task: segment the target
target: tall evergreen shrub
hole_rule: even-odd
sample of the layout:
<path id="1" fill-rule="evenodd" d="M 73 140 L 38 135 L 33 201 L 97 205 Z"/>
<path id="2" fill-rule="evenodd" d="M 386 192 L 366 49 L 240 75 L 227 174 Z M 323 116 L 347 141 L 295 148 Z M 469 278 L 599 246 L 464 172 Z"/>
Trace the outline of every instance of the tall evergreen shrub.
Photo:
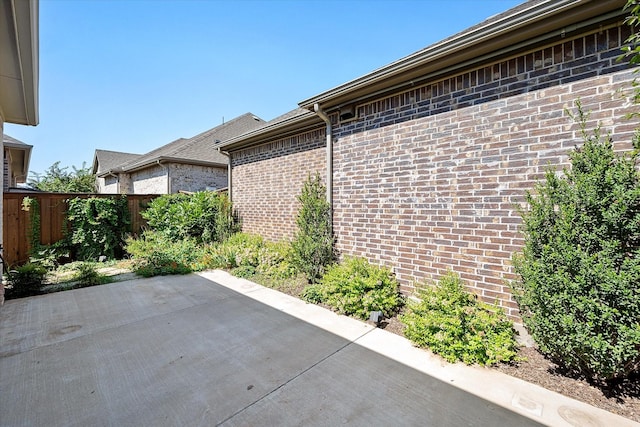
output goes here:
<path id="1" fill-rule="evenodd" d="M 522 312 L 523 320 L 542 352 L 570 370 L 594 379 L 608 379 L 626 376 L 640 368 L 640 176 L 637 169 L 640 140 L 636 134 L 633 143 L 635 150 L 623 155 L 615 155 L 610 135 L 603 135 L 599 127 L 591 133 L 586 131 L 586 116 L 577 102 L 584 144 L 570 153 L 571 168 L 558 175 L 552 170 L 547 171 L 544 181 L 536 184 L 534 191 L 526 195 L 528 209 L 522 211 L 525 244 L 523 253 L 513 261 L 521 279 L 514 286 L 514 294 Z"/>
<path id="2" fill-rule="evenodd" d="M 210 192 L 198 192 L 193 194 L 176 194 L 164 195 L 151 201 L 148 206 L 141 214 L 147 221 L 150 228 L 163 234 L 173 240 L 192 238 L 205 243 L 220 242 L 239 230 L 239 223 L 233 213 L 232 204 L 226 195 Z"/>
<path id="3" fill-rule="evenodd" d="M 322 183 L 320 174 L 313 176 L 309 175 L 303 186 L 301 193 L 298 197 L 300 208 L 296 220 L 298 230 L 292 243 L 293 258 L 296 266 L 307 278 L 311 282 L 315 282 L 320 279 L 325 270 L 334 260 L 334 244 L 331 221 L 331 207 L 326 198 L 326 188 Z"/>

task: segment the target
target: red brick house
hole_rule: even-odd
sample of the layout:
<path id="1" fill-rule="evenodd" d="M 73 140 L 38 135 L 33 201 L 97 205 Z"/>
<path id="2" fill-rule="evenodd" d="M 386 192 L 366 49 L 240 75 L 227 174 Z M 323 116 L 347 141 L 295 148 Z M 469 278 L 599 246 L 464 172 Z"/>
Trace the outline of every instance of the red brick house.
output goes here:
<path id="1" fill-rule="evenodd" d="M 515 318 L 518 309 L 510 294 L 508 282 L 515 278 L 510 259 L 524 244 L 518 230 L 521 220 L 516 209 L 547 167 L 566 167 L 568 151 L 581 141 L 578 128 L 564 112 L 580 99 L 594 127 L 597 121 L 610 131 L 618 148 L 627 147 L 637 122 L 623 119 L 633 106 L 624 95 L 634 77 L 627 63 L 616 60 L 631 30 L 624 23 L 623 0 L 531 0 L 444 40 L 354 80 L 300 102 L 299 108 L 255 131 L 225 142 L 220 148 L 231 154 L 232 199 L 242 218 L 245 231 L 258 233 L 272 240 L 291 238 L 295 229 L 296 197 L 307 175 L 320 172 L 328 186 L 338 251 L 343 255 L 357 255 L 392 268 L 407 293 L 418 283 L 437 278 L 449 270 L 459 273 L 474 292 L 487 301 L 501 304 Z"/>

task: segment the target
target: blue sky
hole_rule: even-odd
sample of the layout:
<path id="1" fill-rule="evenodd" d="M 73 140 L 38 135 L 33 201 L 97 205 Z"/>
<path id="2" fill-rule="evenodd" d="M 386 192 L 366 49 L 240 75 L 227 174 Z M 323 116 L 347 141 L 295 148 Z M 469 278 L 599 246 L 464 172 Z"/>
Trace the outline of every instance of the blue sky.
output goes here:
<path id="1" fill-rule="evenodd" d="M 218 0 L 40 0 L 40 123 L 36 128 L 5 124 L 5 133 L 34 146 L 29 170 L 42 173 L 57 160 L 64 166 L 91 164 L 95 149 L 144 153 L 181 137 L 191 137 L 244 113 L 251 112 L 268 121 L 296 107 L 298 102 L 360 76 L 454 34 L 522 2 L 518 0 L 388 0 L 297 0 L 230 1 Z"/>

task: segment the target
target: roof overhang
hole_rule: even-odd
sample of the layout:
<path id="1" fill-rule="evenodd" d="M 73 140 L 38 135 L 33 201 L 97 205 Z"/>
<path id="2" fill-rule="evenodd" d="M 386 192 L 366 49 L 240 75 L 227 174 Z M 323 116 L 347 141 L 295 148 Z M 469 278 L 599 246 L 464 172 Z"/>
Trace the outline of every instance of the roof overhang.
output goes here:
<path id="1" fill-rule="evenodd" d="M 24 143 L 17 144 L 5 141 L 4 143 L 4 147 L 9 153 L 12 174 L 16 177 L 17 181 L 22 183 L 26 181 L 28 175 L 32 145 L 22 144 Z"/>
<path id="2" fill-rule="evenodd" d="M 29 125 L 37 125 L 39 121 L 38 112 L 39 56 L 39 29 L 38 22 L 39 8 L 37 0 L 1 0 L 0 5 L 0 114 L 6 122 L 11 123 Z"/>
<path id="3" fill-rule="evenodd" d="M 302 114 L 294 116 L 285 120 L 275 122 L 255 130 L 236 137 L 217 145 L 217 148 L 226 151 L 235 151 L 244 148 L 276 139 L 280 139 L 324 126 L 324 122 L 315 114 L 309 111 Z"/>
<path id="4" fill-rule="evenodd" d="M 591 26 L 595 28 L 600 24 L 608 20 L 620 20 L 626 15 L 623 11 L 626 0 L 551 0 L 533 3 L 529 6 L 525 3 L 519 7 L 514 8 L 512 13 L 506 13 L 495 19 L 488 19 L 485 24 L 480 24 L 356 79 L 350 81 L 299 103 L 300 108 L 313 110 L 314 104 L 319 103 L 325 111 L 335 110 L 342 106 L 388 94 L 435 79 L 442 75 L 454 73 L 482 63 L 511 55 L 526 48 L 571 36 Z"/>
<path id="5" fill-rule="evenodd" d="M 104 171 L 100 173 L 95 173 L 96 177 L 99 178 L 104 178 L 108 176 L 113 176 L 119 173 L 123 173 L 121 169 L 109 169 L 111 170 Z"/>

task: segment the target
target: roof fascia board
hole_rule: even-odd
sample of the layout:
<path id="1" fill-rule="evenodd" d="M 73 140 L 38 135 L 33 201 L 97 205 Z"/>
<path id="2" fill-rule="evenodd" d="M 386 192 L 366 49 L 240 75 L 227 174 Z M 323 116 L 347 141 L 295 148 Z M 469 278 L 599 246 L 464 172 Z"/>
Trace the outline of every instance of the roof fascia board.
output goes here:
<path id="1" fill-rule="evenodd" d="M 407 86 L 416 83 L 410 79 L 428 74 L 433 75 L 457 64 L 477 62 L 479 58 L 487 59 L 497 52 L 504 54 L 505 49 L 520 47 L 539 37 L 552 37 L 573 29 L 576 23 L 602 14 L 616 6 L 618 10 L 609 14 L 624 16 L 622 9 L 625 1 L 617 0 L 559 0 L 540 3 L 501 18 L 497 21 L 486 24 L 470 31 L 465 31 L 449 39 L 442 41 L 363 76 L 336 87 L 299 103 L 300 108 L 311 109 L 316 102 L 326 108 L 335 108 L 359 98 L 366 98 L 369 93 L 388 91 L 390 87 L 404 82 Z M 557 33 L 549 34 L 555 29 L 561 28 Z M 571 10 L 580 7 L 580 10 Z"/>
<path id="2" fill-rule="evenodd" d="M 246 148 L 257 143 L 262 143 L 270 139 L 279 139 L 304 132 L 324 125 L 317 115 L 310 113 L 291 118 L 260 128 L 256 130 L 224 142 L 216 147 L 228 151 L 234 151 L 239 149 Z"/>
<path id="3" fill-rule="evenodd" d="M 14 143 L 6 141 L 4 141 L 4 147 L 9 148 L 11 148 L 21 150 L 29 150 L 34 146 L 32 145 L 21 143 Z"/>

